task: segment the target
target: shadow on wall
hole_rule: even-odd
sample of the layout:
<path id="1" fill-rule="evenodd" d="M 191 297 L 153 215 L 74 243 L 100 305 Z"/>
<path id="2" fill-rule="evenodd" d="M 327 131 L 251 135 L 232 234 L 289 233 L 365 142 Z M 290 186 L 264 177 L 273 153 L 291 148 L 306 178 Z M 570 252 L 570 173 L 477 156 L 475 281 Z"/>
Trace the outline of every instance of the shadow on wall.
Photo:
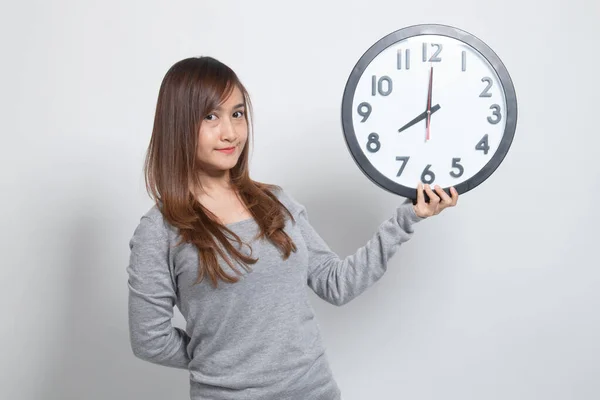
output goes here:
<path id="1" fill-rule="evenodd" d="M 188 371 L 161 367 L 139 360 L 133 355 L 129 342 L 127 310 L 127 280 L 126 269 L 129 257 L 128 241 L 136 227 L 129 221 L 126 227 L 119 219 L 119 204 L 101 201 L 96 198 L 84 203 L 86 207 L 79 210 L 71 210 L 71 239 L 65 242 L 64 252 L 69 253 L 68 280 L 63 287 L 67 288 L 64 320 L 56 323 L 62 325 L 58 339 L 46 341 L 60 346 L 58 359 L 43 361 L 47 366 L 43 379 L 43 399 L 62 400 L 97 400 L 135 398 L 153 400 L 189 398 Z M 137 223 L 136 218 L 128 218 L 133 224 Z"/>

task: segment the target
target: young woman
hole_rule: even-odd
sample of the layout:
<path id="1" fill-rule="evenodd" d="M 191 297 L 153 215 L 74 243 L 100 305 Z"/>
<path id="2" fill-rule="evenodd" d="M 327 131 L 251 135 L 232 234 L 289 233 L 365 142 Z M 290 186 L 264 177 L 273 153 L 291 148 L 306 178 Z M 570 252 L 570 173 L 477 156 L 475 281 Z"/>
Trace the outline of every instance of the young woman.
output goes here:
<path id="1" fill-rule="evenodd" d="M 251 124 L 251 105 L 248 93 L 234 72 L 226 65 L 210 57 L 182 59 L 169 69 L 160 87 L 153 129 L 145 165 L 147 190 L 156 203 L 142 217 L 129 243 L 131 252 L 128 266 L 129 322 L 132 351 L 137 357 L 161 365 L 190 370 L 190 399 L 263 399 L 332 400 L 342 398 L 328 363 L 317 322 L 306 291 L 306 284 L 323 300 L 341 306 L 365 291 L 385 273 L 389 260 L 402 243 L 410 239 L 415 223 L 456 204 L 459 194 L 452 188 L 450 198 L 442 189 L 419 186 L 417 203 L 405 202 L 378 229 L 367 243 L 353 254 L 340 259 L 310 225 L 306 208 L 280 187 L 251 180 L 248 169 L 248 140 Z M 178 306 L 187 323 L 185 330 L 172 326 L 173 306 Z M 424 202 L 424 190 L 432 201 Z"/>

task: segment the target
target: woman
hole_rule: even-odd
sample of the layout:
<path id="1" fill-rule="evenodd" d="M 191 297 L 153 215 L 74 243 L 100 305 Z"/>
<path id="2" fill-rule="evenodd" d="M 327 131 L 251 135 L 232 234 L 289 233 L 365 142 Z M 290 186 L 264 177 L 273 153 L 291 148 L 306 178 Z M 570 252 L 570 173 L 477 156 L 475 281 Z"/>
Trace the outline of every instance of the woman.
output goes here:
<path id="1" fill-rule="evenodd" d="M 147 189 L 156 203 L 141 219 L 130 241 L 129 280 L 129 324 L 132 349 L 137 357 L 157 364 L 190 370 L 190 399 L 328 399 L 341 399 L 340 391 L 330 370 L 317 323 L 306 292 L 306 284 L 325 301 L 341 306 L 362 293 L 385 273 L 388 261 L 400 245 L 412 236 L 414 223 L 457 204 L 458 195 L 452 187 L 451 198 L 439 188 L 420 187 L 417 203 L 405 202 L 382 224 L 368 243 L 346 258 L 340 259 L 310 225 L 305 207 L 278 186 L 253 181 L 249 176 L 247 142 L 251 124 L 251 103 L 247 92 L 232 69 L 211 57 L 180 60 L 169 69 L 160 87 L 153 129 L 145 165 Z M 186 330 L 174 327 L 171 321 L 175 304 L 187 321 Z M 424 201 L 424 190 L 430 197 L 430 203 Z"/>

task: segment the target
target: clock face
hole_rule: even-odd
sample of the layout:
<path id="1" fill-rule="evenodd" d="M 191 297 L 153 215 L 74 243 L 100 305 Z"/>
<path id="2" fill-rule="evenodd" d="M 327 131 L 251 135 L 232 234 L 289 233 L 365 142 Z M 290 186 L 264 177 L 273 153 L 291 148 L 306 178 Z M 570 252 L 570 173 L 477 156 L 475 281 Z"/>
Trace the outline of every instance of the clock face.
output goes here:
<path id="1" fill-rule="evenodd" d="M 342 122 L 347 143 L 355 160 L 368 177 L 383 188 L 406 197 L 416 198 L 416 185 L 421 182 L 448 188 L 452 185 L 462 194 L 486 180 L 499 165 L 510 147 L 516 126 L 516 98 L 511 79 L 500 60 L 483 42 L 471 35 L 457 29 L 440 25 L 418 25 L 395 32 L 382 39 L 369 49 L 356 65 L 347 83 L 342 106 Z"/>

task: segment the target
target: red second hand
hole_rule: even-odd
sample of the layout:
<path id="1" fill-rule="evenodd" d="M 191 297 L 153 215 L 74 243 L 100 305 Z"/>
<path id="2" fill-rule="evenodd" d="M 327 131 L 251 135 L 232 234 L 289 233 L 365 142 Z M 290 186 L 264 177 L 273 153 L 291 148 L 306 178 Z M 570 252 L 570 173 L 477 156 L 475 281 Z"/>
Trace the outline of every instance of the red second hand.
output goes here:
<path id="1" fill-rule="evenodd" d="M 428 93 L 427 112 L 427 124 L 426 141 L 430 141 L 430 126 L 431 110 L 432 88 L 433 66 L 432 64 L 430 72 L 429 87 Z"/>

